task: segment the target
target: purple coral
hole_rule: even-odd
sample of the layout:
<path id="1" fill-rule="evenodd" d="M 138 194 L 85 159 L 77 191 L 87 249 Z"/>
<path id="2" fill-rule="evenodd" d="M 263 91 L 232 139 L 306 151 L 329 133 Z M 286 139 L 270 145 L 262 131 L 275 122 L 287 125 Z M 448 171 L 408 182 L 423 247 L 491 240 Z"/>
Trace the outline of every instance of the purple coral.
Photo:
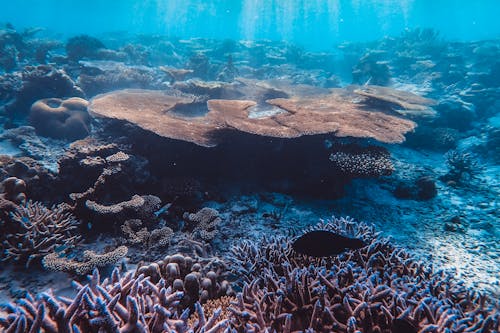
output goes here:
<path id="1" fill-rule="evenodd" d="M 56 297 L 52 292 L 41 293 L 37 298 L 30 295 L 14 304 L 4 305 L 5 317 L 0 311 L 0 328 L 7 332 L 157 332 L 220 332 L 227 328 L 229 323 L 228 319 L 219 319 L 221 311 L 215 311 L 211 318 L 206 318 L 200 304 L 204 291 L 210 292 L 214 290 L 213 296 L 221 297 L 221 293 L 230 294 L 226 281 L 219 282 L 220 276 L 214 272 L 206 271 L 210 267 L 183 255 L 168 256 L 162 261 L 141 267 L 136 271 L 122 275 L 116 268 L 111 276 L 102 281 L 98 271 L 94 270 L 88 284 L 73 283 L 77 290 L 75 298 Z M 197 316 L 197 320 L 190 320 L 190 313 L 189 309 L 195 310 Z M 211 280 L 207 290 L 203 290 L 206 280 Z"/>
<path id="2" fill-rule="evenodd" d="M 394 246 L 386 239 L 380 238 L 371 226 L 342 218 L 321 224 L 315 228 L 361 238 L 367 244 L 364 248 L 346 252 L 336 257 L 313 259 L 293 252 L 288 237 L 277 237 L 265 240 L 257 246 L 244 241 L 232 249 L 232 260 L 237 274 L 245 278 L 242 292 L 238 294 L 238 302 L 231 309 L 237 320 L 236 326 L 239 330 L 288 332 L 302 330 L 329 332 L 392 332 L 394 326 L 403 325 L 414 328 L 416 332 L 498 332 L 500 323 L 499 304 L 485 296 L 469 290 L 462 282 L 454 280 L 452 276 L 443 271 L 437 271 L 415 260 L 403 250 Z"/>

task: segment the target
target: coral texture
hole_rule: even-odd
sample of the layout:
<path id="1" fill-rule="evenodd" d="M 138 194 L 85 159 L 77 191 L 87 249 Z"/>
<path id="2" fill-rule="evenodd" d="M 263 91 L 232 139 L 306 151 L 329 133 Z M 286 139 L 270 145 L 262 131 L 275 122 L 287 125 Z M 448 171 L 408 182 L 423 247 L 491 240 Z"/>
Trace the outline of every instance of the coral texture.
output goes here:
<path id="1" fill-rule="evenodd" d="M 164 247 L 168 245 L 173 235 L 173 231 L 170 227 L 165 227 L 154 229 L 149 231 L 147 227 L 143 226 L 143 222 L 139 219 L 132 219 L 125 221 L 121 228 L 122 231 L 125 235 L 127 244 L 140 245 L 147 249 L 151 249 L 155 247 Z"/>
<path id="2" fill-rule="evenodd" d="M 78 224 L 77 220 L 61 206 L 56 206 L 49 208 L 38 202 L 29 201 L 24 205 L 19 205 L 11 215 L 11 220 L 5 221 L 3 226 L 4 234 L 3 248 L 5 249 L 5 254 L 2 258 L 3 261 L 12 261 L 18 264 L 24 264 L 27 268 L 32 263 L 53 252 L 58 248 L 70 248 L 74 246 L 79 242 L 80 238 L 77 232 Z"/>
<path id="3" fill-rule="evenodd" d="M 218 282 L 220 278 L 214 271 L 205 271 L 209 267 L 196 262 L 192 258 L 176 255 L 167 257 L 162 262 L 140 267 L 138 271 L 122 275 L 115 269 L 111 277 L 101 281 L 98 271 L 94 270 L 89 283 L 85 285 L 74 282 L 78 292 L 74 298 L 58 298 L 49 291 L 35 298 L 30 295 L 16 303 L 6 306 L 7 317 L 0 314 L 0 326 L 7 332 L 39 331 L 46 332 L 184 332 L 222 332 L 230 322 L 226 319 L 220 320 L 221 310 L 216 310 L 211 318 L 206 317 L 200 304 L 210 298 L 232 293 L 226 281 Z M 190 322 L 188 314 L 196 312 L 198 319 Z"/>
<path id="4" fill-rule="evenodd" d="M 352 146 L 348 149 L 342 147 L 330 154 L 329 158 L 333 165 L 344 174 L 354 177 L 377 177 L 390 175 L 395 170 L 388 151 L 381 147 L 371 146 L 373 147 L 354 147 Z"/>
<path id="5" fill-rule="evenodd" d="M 306 135 L 324 134 L 331 133 L 341 137 L 349 136 L 363 138 L 372 138 L 382 142 L 395 143 L 404 141 L 404 134 L 414 129 L 415 125 L 412 121 L 373 110 L 367 112 L 362 104 L 354 103 L 340 93 L 297 98 L 276 98 L 259 101 L 266 96 L 251 94 L 243 87 L 241 91 L 228 89 L 223 94 L 238 97 L 242 94 L 251 99 L 210 99 L 207 103 L 208 112 L 204 116 L 186 117 L 177 112 L 188 104 L 196 103 L 193 99 L 171 95 L 164 92 L 144 90 L 124 90 L 98 96 L 92 100 L 88 110 L 95 116 L 118 120 L 125 120 L 146 130 L 168 138 L 192 142 L 202 146 L 215 146 L 218 142 L 215 134 L 225 129 L 271 137 L 294 138 Z M 253 108 L 269 110 L 274 112 L 256 117 L 250 116 Z"/>
<path id="6" fill-rule="evenodd" d="M 380 238 L 372 226 L 342 218 L 318 225 L 316 229 L 327 230 L 360 238 L 368 245 L 361 249 L 347 252 L 335 257 L 313 260 L 293 252 L 290 246 L 290 240 L 285 237 L 271 237 L 258 244 L 243 241 L 232 249 L 235 272 L 249 283 L 244 284 L 242 292 L 237 295 L 238 302 L 230 309 L 238 319 L 236 326 L 241 331 L 263 331 L 290 332 L 294 331 L 347 332 L 398 332 L 397 325 L 403 325 L 415 332 L 497 332 L 500 327 L 500 314 L 498 302 L 468 289 L 459 281 L 455 281 L 452 276 L 443 271 L 434 270 L 426 265 L 415 260 L 403 250 L 393 246 L 387 239 Z"/>
<path id="7" fill-rule="evenodd" d="M 93 251 L 89 250 L 84 251 L 82 261 L 71 260 L 59 255 L 59 253 L 52 253 L 46 256 L 42 260 L 42 265 L 47 269 L 55 271 L 60 271 L 74 273 L 78 275 L 83 275 L 91 273 L 95 268 L 101 268 L 115 264 L 125 257 L 128 251 L 127 246 L 120 246 L 114 250 L 103 254 L 97 254 Z"/>
<path id="8" fill-rule="evenodd" d="M 212 208 L 204 207 L 196 213 L 185 213 L 184 218 L 189 224 L 194 225 L 193 232 L 194 236 L 199 236 L 203 240 L 210 241 L 214 239 L 218 232 L 217 227 L 221 221 L 218 211 Z"/>
<path id="9" fill-rule="evenodd" d="M 63 100 L 58 98 L 49 98 L 36 101 L 31 107 L 30 112 L 30 122 L 35 127 L 37 134 L 44 136 L 61 139 L 77 140 L 85 137 L 89 134 L 90 118 L 87 111 L 88 102 L 81 98 L 76 97 Z"/>

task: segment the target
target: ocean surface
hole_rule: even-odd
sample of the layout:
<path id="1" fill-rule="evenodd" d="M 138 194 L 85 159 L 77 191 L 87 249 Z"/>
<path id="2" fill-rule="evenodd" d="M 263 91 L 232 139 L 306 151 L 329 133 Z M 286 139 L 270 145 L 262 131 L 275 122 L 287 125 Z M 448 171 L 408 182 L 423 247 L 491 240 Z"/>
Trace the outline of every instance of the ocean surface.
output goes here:
<path id="1" fill-rule="evenodd" d="M 217 1 L 183 0 L 106 1 L 0 0 L 0 332 L 281 332 L 402 333 L 500 332 L 500 0 L 463 1 L 427 0 L 268 0 Z"/>

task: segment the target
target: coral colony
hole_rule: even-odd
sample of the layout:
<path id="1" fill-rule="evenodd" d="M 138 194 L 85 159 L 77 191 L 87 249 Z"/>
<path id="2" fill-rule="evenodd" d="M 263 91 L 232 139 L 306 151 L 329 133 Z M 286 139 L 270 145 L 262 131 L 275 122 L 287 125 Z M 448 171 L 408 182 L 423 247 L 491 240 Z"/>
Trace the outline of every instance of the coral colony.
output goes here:
<path id="1" fill-rule="evenodd" d="M 344 43 L 338 47 L 345 59 L 336 61 L 332 54 L 308 52 L 289 43 L 262 41 L 177 40 L 160 37 L 116 37 L 113 43 L 83 34 L 65 41 L 37 38 L 37 31 L 21 33 L 9 25 L 0 30 L 0 142 L 0 209 L 0 332 L 92 333 L 97 332 L 328 332 L 351 333 L 492 333 L 500 331 L 498 221 L 498 185 L 490 175 L 498 160 L 499 42 L 447 43 L 431 31 L 419 29 L 373 43 Z M 333 217 L 323 222 L 324 211 L 314 213 L 314 199 L 337 216 L 355 213 L 357 218 Z M 450 265 L 458 250 L 473 258 Z M 349 68 L 351 83 L 338 75 L 335 68 Z M 492 258 L 490 267 L 476 266 L 474 258 Z"/>

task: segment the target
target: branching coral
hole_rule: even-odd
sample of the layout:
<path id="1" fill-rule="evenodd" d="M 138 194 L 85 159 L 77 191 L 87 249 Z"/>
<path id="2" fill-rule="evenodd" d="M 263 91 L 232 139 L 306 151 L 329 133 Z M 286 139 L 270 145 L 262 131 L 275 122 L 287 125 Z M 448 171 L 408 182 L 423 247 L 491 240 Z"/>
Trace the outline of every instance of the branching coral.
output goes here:
<path id="1" fill-rule="evenodd" d="M 168 245 L 173 235 L 173 231 L 171 228 L 167 227 L 160 228 L 149 231 L 147 227 L 143 227 L 143 222 L 138 219 L 132 219 L 124 222 L 121 228 L 123 232 L 126 236 L 126 241 L 131 244 L 138 245 L 142 245 L 145 249 L 150 249 L 154 247 L 164 247 Z"/>
<path id="2" fill-rule="evenodd" d="M 478 162 L 474 155 L 470 153 L 462 151 L 456 150 L 452 150 L 445 154 L 446 162 L 449 168 L 449 170 L 447 174 L 441 177 L 442 180 L 448 182 L 458 183 L 475 178 L 480 171 L 481 171 L 481 167 Z"/>
<path id="3" fill-rule="evenodd" d="M 388 151 L 381 147 L 372 146 L 364 148 L 360 147 L 352 148 L 340 147 L 341 149 L 334 151 L 329 158 L 333 165 L 344 174 L 355 177 L 377 177 L 390 175 L 395 170 Z"/>
<path id="4" fill-rule="evenodd" d="M 49 209 L 39 202 L 28 201 L 25 205 L 19 205 L 12 214 L 11 221 L 7 221 L 4 226 L 4 232 L 7 234 L 3 243 L 5 254 L 2 259 L 4 261 L 12 261 L 19 264 L 25 264 L 27 268 L 31 263 L 55 251 L 59 247 L 69 248 L 74 246 L 79 242 L 80 238 L 76 231 L 78 227 L 78 221 L 61 206 L 55 206 Z"/>
<path id="5" fill-rule="evenodd" d="M 230 309 L 238 319 L 236 326 L 239 330 L 288 332 L 300 330 L 339 332 L 398 332 L 398 325 L 403 325 L 416 332 L 497 332 L 500 326 L 500 305 L 484 296 L 469 290 L 459 281 L 455 281 L 452 276 L 442 271 L 436 271 L 415 260 L 403 250 L 393 246 L 387 239 L 380 238 L 371 226 L 348 219 L 335 219 L 326 224 L 321 224 L 316 228 L 353 235 L 362 239 L 367 245 L 359 250 L 349 251 L 336 257 L 314 260 L 294 253 L 290 247 L 290 240 L 285 237 L 275 237 L 256 245 L 244 242 L 232 249 L 235 271 L 249 282 L 237 296 L 238 302 Z"/>
<path id="6" fill-rule="evenodd" d="M 111 280 L 106 279 L 103 283 L 99 283 L 99 276 L 95 271 L 90 283 L 84 286 L 78 285 L 79 292 L 74 299 L 66 299 L 60 302 L 51 292 L 43 293 L 37 300 L 30 296 L 17 306 L 7 309 L 14 314 L 1 320 L 0 324 L 7 330 L 19 331 L 30 330 L 35 332 L 41 330 L 48 332 L 95 332 L 99 331 L 114 332 L 184 332 L 191 328 L 197 332 L 213 330 L 212 332 L 221 331 L 216 328 L 222 328 L 227 326 L 227 321 L 217 322 L 219 313 L 206 321 L 199 303 L 196 307 L 201 319 L 192 326 L 188 327 L 188 312 L 181 312 L 178 305 L 183 293 L 152 283 L 142 275 L 135 279 L 130 274 L 121 278 L 116 272 Z"/>
<path id="7" fill-rule="evenodd" d="M 194 226 L 193 233 L 195 235 L 206 241 L 210 241 L 214 239 L 218 232 L 216 228 L 221 221 L 218 211 L 212 208 L 204 207 L 196 213 L 184 213 L 184 219 Z"/>
<path id="8" fill-rule="evenodd" d="M 75 273 L 78 275 L 83 275 L 91 273 L 95 268 L 101 268 L 115 264 L 123 258 L 127 254 L 128 250 L 126 246 L 120 246 L 114 250 L 103 254 L 97 254 L 93 251 L 88 250 L 83 252 L 83 261 L 78 261 L 69 259 L 62 257 L 57 253 L 52 253 L 44 257 L 41 264 L 47 269 L 66 272 Z"/>
<path id="9" fill-rule="evenodd" d="M 203 293 L 214 288 L 222 294 L 230 293 L 225 281 L 220 282 L 220 275 L 212 271 L 206 272 L 206 267 L 190 258 L 175 254 L 157 263 L 140 267 L 138 271 L 122 275 L 115 269 L 112 276 L 101 281 L 98 271 L 94 270 L 89 283 L 85 285 L 73 282 L 78 292 L 74 298 L 56 298 L 50 290 L 36 298 L 29 295 L 15 304 L 8 305 L 5 309 L 7 316 L 0 315 L 0 327 L 7 331 L 82 332 L 86 333 L 98 332 L 221 332 L 230 324 L 227 319 L 220 319 L 221 311 L 217 309 L 211 317 L 207 318 L 198 300 Z M 197 313 L 198 320 L 189 321 L 189 314 Z M 216 282 L 206 289 L 202 286 L 210 285 L 204 281 Z"/>

